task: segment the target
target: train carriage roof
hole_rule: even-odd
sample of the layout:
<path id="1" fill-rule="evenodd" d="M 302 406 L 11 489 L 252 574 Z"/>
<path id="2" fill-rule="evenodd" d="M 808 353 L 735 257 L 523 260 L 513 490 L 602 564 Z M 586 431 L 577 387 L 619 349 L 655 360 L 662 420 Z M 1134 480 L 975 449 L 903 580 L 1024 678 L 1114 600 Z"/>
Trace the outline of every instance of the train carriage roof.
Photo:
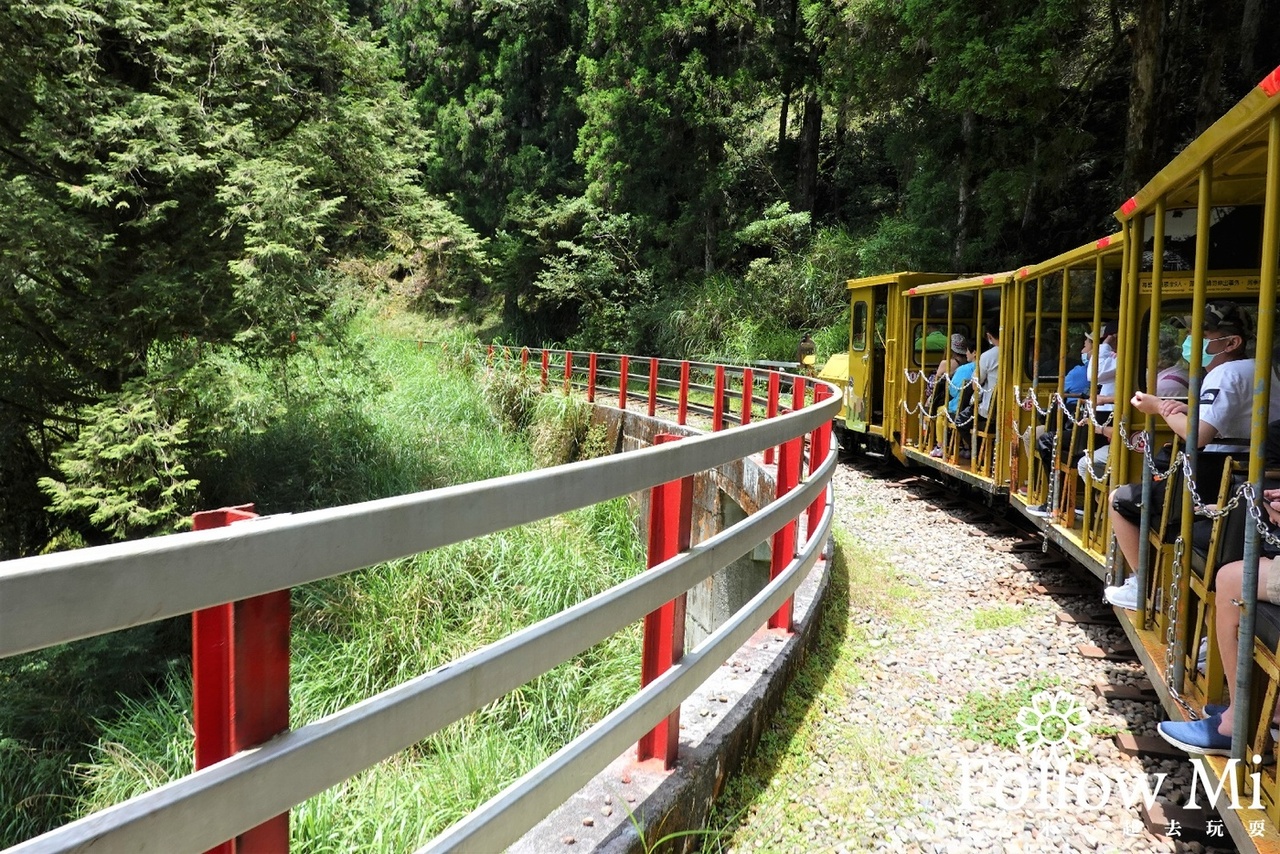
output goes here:
<path id="1" fill-rule="evenodd" d="M 1263 200 L 1268 116 L 1280 106 L 1280 68 L 1277 68 L 1222 117 L 1190 144 L 1115 213 L 1120 222 L 1126 221 L 1135 214 L 1151 210 L 1163 195 L 1169 208 L 1193 207 L 1197 204 L 1199 173 L 1203 166 L 1212 158 L 1213 200 L 1214 205 L 1260 204 Z"/>
<path id="2" fill-rule="evenodd" d="M 1018 269 L 1017 274 L 1020 279 L 1032 278 L 1091 260 L 1098 255 L 1102 255 L 1115 266 L 1120 266 L 1123 253 L 1119 251 L 1124 245 L 1124 232 L 1119 232 L 1067 251 L 1045 261 Z"/>
<path id="3" fill-rule="evenodd" d="M 953 278 L 956 274 L 950 273 L 901 271 L 897 272 L 847 280 L 846 287 L 850 289 L 890 284 L 895 284 L 909 288 L 921 285 Z"/>
<path id="4" fill-rule="evenodd" d="M 1001 273 L 980 275 L 948 280 L 911 288 L 907 293 L 911 295 L 924 295 L 957 291 L 1004 284 L 1012 279 L 1015 271 L 1006 271 Z"/>

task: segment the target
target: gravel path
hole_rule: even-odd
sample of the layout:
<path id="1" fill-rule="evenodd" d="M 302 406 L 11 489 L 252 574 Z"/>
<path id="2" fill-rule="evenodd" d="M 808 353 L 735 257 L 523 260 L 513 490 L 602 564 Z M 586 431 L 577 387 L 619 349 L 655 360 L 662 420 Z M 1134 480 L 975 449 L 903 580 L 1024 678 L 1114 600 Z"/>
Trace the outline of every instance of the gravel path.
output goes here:
<path id="1" fill-rule="evenodd" d="M 822 688 L 838 690 L 820 725 L 830 731 L 819 739 L 835 745 L 872 741 L 901 756 L 892 782 L 836 746 L 826 751 L 791 802 L 812 805 L 822 817 L 801 828 L 811 850 L 1006 851 L 1198 851 L 1233 850 L 1225 831 L 1214 849 L 1182 838 L 1152 836 L 1142 828 L 1138 806 L 1126 806 L 1115 785 L 1107 798 L 1096 780 L 1105 775 L 1129 788 L 1144 775 L 1168 773 L 1159 800 L 1183 806 L 1190 786 L 1192 768 L 1186 760 L 1140 760 L 1123 754 L 1108 735 L 1120 731 L 1153 736 L 1160 711 L 1157 702 L 1103 700 L 1091 687 L 1098 682 L 1134 684 L 1145 678 L 1138 664 L 1090 661 L 1077 654 L 1076 644 L 1107 646 L 1124 638 L 1120 628 L 1059 623 L 1060 611 L 1101 611 L 1100 585 L 1081 570 L 1019 570 L 1016 563 L 1042 557 L 1001 551 L 1021 537 L 968 508 L 941 509 L 948 494 L 937 489 L 895 485 L 893 477 L 873 476 L 871 467 L 842 465 L 835 475 L 837 523 L 850 534 L 859 552 L 880 555 L 910 592 L 910 607 L 869 613 L 852 601 L 849 624 L 860 625 L 872 651 L 861 660 L 859 679 Z M 1031 732 L 1013 725 L 1033 741 L 1057 723 L 1087 723 L 1088 741 L 1061 775 L 1050 765 L 1045 786 L 1035 756 L 1015 743 L 1005 747 L 979 737 L 965 737 L 964 717 L 982 715 L 975 696 L 1007 699 L 1016 686 L 1059 677 L 1060 711 L 1075 706 L 1077 717 L 1068 719 L 1053 713 L 1028 718 L 1046 725 Z M 1032 590 L 1037 583 L 1086 589 L 1089 595 L 1051 597 Z M 769 838 L 735 839 L 733 847 L 771 849 Z M 1007 705 L 995 715 L 1008 722 L 1024 705 Z M 1077 787 L 1083 778 L 1085 797 L 1099 808 L 1079 805 Z M 1065 804 L 1056 803 L 1065 779 Z M 1024 785 L 1029 795 L 1019 807 Z"/>

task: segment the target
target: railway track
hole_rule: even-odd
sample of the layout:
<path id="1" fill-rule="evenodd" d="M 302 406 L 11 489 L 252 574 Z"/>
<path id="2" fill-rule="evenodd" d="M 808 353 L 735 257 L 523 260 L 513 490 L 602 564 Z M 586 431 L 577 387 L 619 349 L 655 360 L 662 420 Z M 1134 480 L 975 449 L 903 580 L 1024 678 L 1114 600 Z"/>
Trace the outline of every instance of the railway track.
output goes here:
<path id="1" fill-rule="evenodd" d="M 1166 750 L 1154 730 L 1163 712 L 1094 576 L 1056 551 L 1043 549 L 1041 537 L 1017 515 L 927 476 L 912 476 L 893 463 L 865 457 L 843 465 L 836 478 L 838 519 L 860 551 L 882 557 L 892 575 L 909 591 L 904 612 L 896 616 L 860 614 L 857 600 L 850 603 L 850 621 L 861 620 L 877 645 L 866 662 L 867 689 L 850 693 L 839 717 L 855 730 L 868 724 L 908 759 L 923 759 L 936 772 L 907 805 L 872 816 L 860 837 L 871 849 L 1047 851 L 1234 851 L 1213 809 L 1186 810 L 1193 783 L 1193 767 L 1180 752 Z M 1045 775 L 1034 753 L 1018 741 L 1018 719 L 1038 720 L 1037 726 L 1063 723 L 1033 701 L 1045 691 L 1078 712 L 1081 744 Z M 1124 803 L 1142 779 L 1153 786 L 1165 774 L 1149 807 L 1140 798 Z"/>

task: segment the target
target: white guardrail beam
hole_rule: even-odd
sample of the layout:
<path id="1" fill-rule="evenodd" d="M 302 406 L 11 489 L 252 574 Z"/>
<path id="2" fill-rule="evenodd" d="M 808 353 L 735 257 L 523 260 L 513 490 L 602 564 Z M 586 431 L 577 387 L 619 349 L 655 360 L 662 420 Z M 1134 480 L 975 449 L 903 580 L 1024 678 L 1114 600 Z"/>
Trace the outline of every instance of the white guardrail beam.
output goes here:
<path id="1" fill-rule="evenodd" d="M 202 851 L 257 825 L 430 735 L 615 633 L 685 591 L 752 548 L 805 509 L 826 489 L 838 457 L 834 449 L 812 479 L 755 514 L 674 558 L 528 628 L 355 705 L 140 796 L 71 823 L 12 849 L 12 854 L 79 851 L 172 854 L 179 839 L 183 850 Z M 826 538 L 808 544 L 820 550 Z M 777 598 L 774 610 L 787 598 Z"/>
<path id="2" fill-rule="evenodd" d="M 778 417 L 628 453 L 437 490 L 250 522 L 215 530 L 184 533 L 0 563 L 0 657 L 46 647 L 303 584 L 546 518 L 641 490 L 736 460 L 817 428 L 837 414 L 841 399 L 836 396 Z"/>

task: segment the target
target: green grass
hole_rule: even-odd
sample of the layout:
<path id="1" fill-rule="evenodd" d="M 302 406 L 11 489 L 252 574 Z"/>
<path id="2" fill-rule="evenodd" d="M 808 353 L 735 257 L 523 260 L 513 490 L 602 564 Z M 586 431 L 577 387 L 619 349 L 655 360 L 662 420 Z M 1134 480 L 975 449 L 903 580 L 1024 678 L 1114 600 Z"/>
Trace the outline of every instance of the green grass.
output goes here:
<path id="1" fill-rule="evenodd" d="M 1019 626 L 1025 624 L 1029 616 L 1028 610 L 1023 607 L 1002 604 L 990 607 L 976 608 L 972 615 L 971 623 L 974 628 L 981 631 Z"/>
<path id="2" fill-rule="evenodd" d="M 976 741 L 993 743 L 1003 748 L 1013 750 L 1019 749 L 1017 737 L 1022 727 L 1018 720 L 1019 713 L 1030 704 L 1034 695 L 1062 685 L 1061 677 L 1045 675 L 1035 679 L 1022 681 L 1012 688 L 992 693 L 976 691 L 967 693 L 963 706 L 953 715 L 953 722 L 957 727 L 960 738 Z"/>
<path id="3" fill-rule="evenodd" d="M 397 326 L 392 337 L 385 322 L 365 317 L 355 329 L 367 356 L 344 365 L 337 353 L 317 351 L 294 367 L 285 400 L 266 400 L 276 409 L 243 419 L 245 429 L 227 438 L 227 454 L 210 487 L 225 502 L 255 501 L 263 512 L 294 511 L 529 470 L 544 458 L 589 453 L 593 444 L 578 403 L 501 390 L 452 335 L 449 348 L 418 347 L 415 339 L 439 340 L 442 330 Z M 563 609 L 638 572 L 644 565 L 631 508 L 622 499 L 293 590 L 291 724 L 298 727 L 396 685 Z M 311 852 L 413 850 L 613 709 L 639 686 L 639 628 L 637 624 L 437 734 L 293 809 L 291 823 L 293 850 Z M 0 805 L 40 796 L 50 808 L 21 827 L 3 828 L 5 845 L 162 784 L 191 771 L 190 666 L 186 657 L 161 663 L 150 687 L 94 705 L 89 758 L 68 770 L 76 750 L 42 763 L 0 737 Z M 264 378 L 239 365 L 228 366 L 229 384 L 253 406 L 264 406 L 261 389 L 280 389 L 282 377 Z"/>
<path id="4" fill-rule="evenodd" d="M 706 853 L 732 850 L 809 851 L 813 845 L 805 826 L 824 818 L 818 804 L 830 815 L 861 816 L 869 807 L 882 814 L 897 809 L 903 817 L 913 810 L 913 794 L 929 786 L 934 771 L 927 757 L 903 756 L 899 747 L 870 727 L 855 727 L 842 719 L 850 695 L 865 684 L 867 664 L 887 642 L 885 629 L 871 629 L 867 616 L 891 631 L 909 626 L 914 619 L 911 604 L 915 595 L 881 556 L 868 552 L 842 530 L 837 530 L 829 598 L 821 619 L 816 646 L 790 686 L 782 705 L 765 732 L 755 753 L 729 782 L 713 808 L 701 849 Z M 853 851 L 871 847 L 869 832 L 861 838 L 856 824 L 843 828 L 854 835 L 846 844 Z M 840 756 L 834 776 L 816 758 Z M 797 792 L 813 793 L 813 798 L 795 799 Z M 844 775 L 846 768 L 855 771 L 853 780 Z"/>

